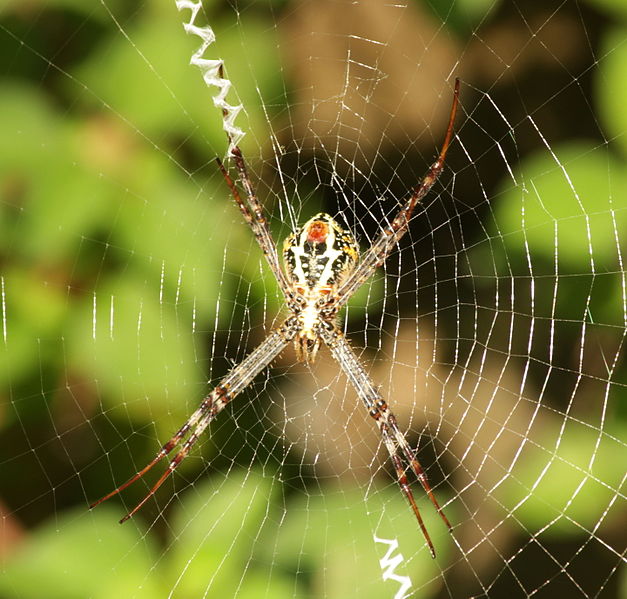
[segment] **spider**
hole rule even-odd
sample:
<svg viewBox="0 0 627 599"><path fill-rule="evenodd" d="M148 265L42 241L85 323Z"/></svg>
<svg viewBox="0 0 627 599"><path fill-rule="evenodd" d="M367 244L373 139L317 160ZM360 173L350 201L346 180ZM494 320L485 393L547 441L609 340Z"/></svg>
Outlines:
<svg viewBox="0 0 627 599"><path fill-rule="evenodd" d="M442 172L452 133L458 105L460 81L456 78L452 106L445 138L439 155L392 220L384 226L372 244L359 259L359 248L355 236L342 228L329 214L319 213L286 238L282 250L284 269L280 265L278 251L240 150L228 132L231 155L247 200L242 199L238 187L219 158L216 161L234 200L252 231L285 298L288 316L263 342L229 372L202 401L190 417L147 465L126 482L91 505L90 509L114 496L142 477L176 447L180 448L165 471L145 496L119 523L126 521L138 511L185 458L213 419L271 363L289 343L293 342L298 360L312 364L322 343L326 345L354 388L376 424L392 461L400 488L407 499L428 545L431 554L435 559L435 550L413 496L402 460L402 456L419 481L437 512L450 531L452 527L434 495L425 473L387 404L349 344L338 323L338 313L348 300L387 258L407 230L415 207L430 190ZM223 109L223 118L229 114Z"/></svg>

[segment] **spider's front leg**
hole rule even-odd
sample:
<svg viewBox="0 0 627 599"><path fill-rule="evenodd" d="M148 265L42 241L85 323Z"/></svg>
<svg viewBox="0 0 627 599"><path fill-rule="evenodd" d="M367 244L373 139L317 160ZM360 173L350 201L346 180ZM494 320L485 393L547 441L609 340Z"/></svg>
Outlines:
<svg viewBox="0 0 627 599"><path fill-rule="evenodd" d="M453 99L446 135L439 154L436 160L431 166L421 181L414 189L390 223L384 225L382 229L366 252L362 256L358 265L342 282L335 296L334 301L338 309L347 302L352 295L369 279L378 267L382 265L393 250L398 247L398 243L407 231L413 214L416 207L429 192L439 177L443 170L448 150L453 137L453 129L459 102L460 80L456 78Z"/></svg>

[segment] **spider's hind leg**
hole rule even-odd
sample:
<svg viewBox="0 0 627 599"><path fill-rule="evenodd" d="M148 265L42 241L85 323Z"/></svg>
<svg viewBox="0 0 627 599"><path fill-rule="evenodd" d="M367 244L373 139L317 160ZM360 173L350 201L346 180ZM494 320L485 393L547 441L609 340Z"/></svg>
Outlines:
<svg viewBox="0 0 627 599"><path fill-rule="evenodd" d="M396 472L398 484L405 495L416 518L429 547L432 558L436 557L435 550L414 498L401 460L394 442L390 436L390 432L388 427L385 423L381 423L381 429L383 441L387 448L393 463Z"/></svg>
<svg viewBox="0 0 627 599"><path fill-rule="evenodd" d="M187 456L195 443L211 422L228 403L250 384L257 375L274 360L296 333L296 322L293 318L287 320L279 327L273 331L241 362L232 368L216 387L203 399L200 405L174 436L163 446L150 463L125 483L90 506L92 508L117 494L142 477L163 458L179 445L188 432L194 430L171 461L167 469L137 506L126 515L120 522L124 522L134 515L157 490L165 480Z"/></svg>
<svg viewBox="0 0 627 599"><path fill-rule="evenodd" d="M401 450L404 456L439 515L450 531L452 530L452 526L444 513L435 496L429 483L428 478L416 456L414 451L410 446L405 437L398 427L395 415L389 409L385 401L381 400L377 404L386 423L394 437L398 446Z"/></svg>
<svg viewBox="0 0 627 599"><path fill-rule="evenodd" d="M401 458L404 456L412 470L420 481L430 500L449 530L451 526L434 495L425 473L405 437L398 427L395 416L389 409L385 401L339 329L332 327L328 329L322 329L321 334L327 346L357 392L369 414L375 421L381 433L383 441L389 453L397 475L397 480L411 507L430 549L431 553L435 558L435 550L418 509L409 484Z"/></svg>
<svg viewBox="0 0 627 599"><path fill-rule="evenodd" d="M120 521L122 523L134 515L155 492L170 474L187 455L200 434L198 430L200 421L206 418L208 413L212 418L221 408L221 404L226 404L225 400L220 398L226 394L219 385L203 400L201 404L188 420L162 447L152 460L127 481L117 488L90 505L90 510L124 490L146 474L178 445L192 428L197 427L194 432L183 445L181 449L171 461L166 471L139 504Z"/></svg>

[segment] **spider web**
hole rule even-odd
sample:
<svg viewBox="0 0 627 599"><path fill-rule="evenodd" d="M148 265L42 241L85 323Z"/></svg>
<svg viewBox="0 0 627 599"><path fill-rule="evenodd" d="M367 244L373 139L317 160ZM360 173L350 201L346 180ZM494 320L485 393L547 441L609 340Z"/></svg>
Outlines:
<svg viewBox="0 0 627 599"><path fill-rule="evenodd" d="M627 13L619 1L534 3L498 2L206 2L198 18L217 34L205 57L222 59L233 87L228 100L244 107L235 122L246 133L240 144L278 242L313 214L324 210L356 233L363 251L429 167L442 144L456 76L462 80L455 134L443 175L420 207L397 251L348 304L343 329L406 432L454 529L450 535L415 481L411 485L438 554L433 561L398 485L375 426L337 366L323 349L314 367L296 364L290 347L220 414L179 469L130 522L116 524L147 492L157 472L90 512L87 506L141 469L189 416L210 387L265 338L282 314L279 290L213 161L227 149L220 113L198 71L188 64L199 40L185 34L175 3L36 1L4 3L1 8L0 213L1 557L0 597L556 597L624 597L626 373L624 354L627 302L624 254L627 217L626 140Z"/></svg>

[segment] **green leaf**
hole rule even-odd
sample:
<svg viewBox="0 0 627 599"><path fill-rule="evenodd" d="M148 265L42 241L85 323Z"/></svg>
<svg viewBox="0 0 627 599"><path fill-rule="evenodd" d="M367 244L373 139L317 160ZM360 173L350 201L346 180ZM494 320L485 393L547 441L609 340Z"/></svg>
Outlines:
<svg viewBox="0 0 627 599"><path fill-rule="evenodd" d="M187 493L181 497L180 507L171 522L171 529L176 541L167 567L173 582L173 597L199 597L206 593L216 597L234 597L243 581L249 582L247 573L250 568L252 551L259 536L259 531L267 522L268 507L273 501L273 480L262 476L255 471L233 471L218 485L211 481L197 485L192 493Z"/></svg>
<svg viewBox="0 0 627 599"><path fill-rule="evenodd" d="M627 222L627 181L624 164L613 157L605 147L581 141L569 143L554 149L555 156L545 151L524 161L515 175L520 185L504 190L499 199L495 214L498 235L502 237L508 253L524 255L528 247L532 263L539 258L552 265L556 255L561 273L601 272L615 270L618 260L616 237Z"/></svg>
<svg viewBox="0 0 627 599"><path fill-rule="evenodd" d="M627 159L627 112L625 108L627 104L627 79L624 75L627 71L627 26L623 25L612 30L605 34L599 55L603 57L595 72L595 80L596 94L598 98L600 119L603 124L606 138L610 140L612 144L622 149L624 158ZM614 3L616 7L620 6L627 18L627 3L622 0L603 0L604 5Z"/></svg>
<svg viewBox="0 0 627 599"><path fill-rule="evenodd" d="M122 275L102 282L95 295L73 311L72 323L68 329L68 353L72 363L90 379L97 380L103 392L102 401L124 410L125 417L142 422L165 419L167 426L172 427L170 417L182 417L189 402L200 396L203 373L197 365L198 353L194 346L191 321L186 313L179 317L172 305L160 302L159 290L141 283L139 279Z"/></svg>
<svg viewBox="0 0 627 599"><path fill-rule="evenodd" d="M118 526L114 512L104 507L91 514L83 509L65 513L36 529L18 550L3 565L3 574L0 578L0 591L3 597L25 599L84 599L88 597L95 599L109 599L113 597L130 597L150 599L167 595L168 588L163 586L159 572L153 569L157 554L156 548L150 538L132 526Z"/></svg>
<svg viewBox="0 0 627 599"><path fill-rule="evenodd" d="M84 100L96 105L105 103L121 114L130 125L154 140L164 135L192 142L197 150L208 159L226 148L226 137L222 128L222 115L212 102L218 88L207 89L200 71L188 62L201 43L199 38L185 33L182 25L189 17L189 11L178 12L173 1L165 7L145 11L140 20L125 28L125 35L119 35L109 40L78 69L74 76L94 93ZM277 47L269 32L268 23L252 16L236 26L216 18L211 18L211 26L218 40L207 49L204 58L223 59L235 90L227 98L232 104L243 103L247 112L239 115L237 124L248 133L242 143L242 150L260 147L259 140L269 139L267 120L261 106L260 93L267 103L277 105L277 97L283 98L283 89Z"/></svg>
<svg viewBox="0 0 627 599"><path fill-rule="evenodd" d="M118 257L125 262L132 261L134 268L147 271L154 283L165 287L167 301L185 304L187 313L191 313L194 302L198 320L205 323L213 323L219 300L229 300L234 289L223 283L225 248L237 249L247 231L244 225L233 227L233 219L239 216L236 209L228 210L230 199L227 189L217 187L218 175L199 191L193 180L180 175L164 156L153 153L143 153L136 156L134 181L130 183L133 193L120 198L115 225L112 233Z"/></svg>
<svg viewBox="0 0 627 599"><path fill-rule="evenodd" d="M371 495L366 498L359 489L328 490L324 494L303 496L288 503L285 519L280 529L277 543L267 543L268 550L265 556L269 563L279 564L288 569L308 572L311 577L313 595L318 596L324 588L325 596L335 599L358 596L364 599L392 596L398 591L398 583L392 580L384 580L380 561L389 553L390 545L373 537L399 543L393 555L401 554L403 559L395 570L396 574L410 577L413 590L421 588L421 598L436 595L439 585L433 583L439 571L438 562L445 563L452 544L450 535L428 500L418 498L418 503L438 556L437 560L432 559L414 516L400 492L391 485L382 490L370 489ZM455 521L449 509L448 517Z"/></svg>
<svg viewBox="0 0 627 599"><path fill-rule="evenodd" d="M44 102L42 94L35 89L17 86L6 86L0 95L0 129L4 132L0 141L0 175L5 182L2 191L7 195L0 211L0 247L12 255L47 265L71 261L74 270L83 244L109 217L116 191L110 182L101 178L99 172L83 159L86 149L76 144L76 125L68 118L63 119Z"/></svg>
<svg viewBox="0 0 627 599"><path fill-rule="evenodd" d="M587 0L588 4L592 5L599 10L603 10L611 16L627 20L627 4L622 0ZM607 58L607 54L599 54L605 58Z"/></svg>
<svg viewBox="0 0 627 599"><path fill-rule="evenodd" d="M41 340L59 339L65 319L67 307L67 289L43 278L40 272L11 266L5 270L1 282L4 294L3 310L4 314L0 315L0 338L7 337L0 342L0 386L17 384L20 379L27 377L29 371L58 358L59 345L54 345L54 350ZM23 405L17 401L16 407Z"/></svg>
<svg viewBox="0 0 627 599"><path fill-rule="evenodd" d="M587 534L603 519L604 515L614 502L624 474L624 466L627 461L627 450L618 440L625 437L626 430L601 432L572 420L563 431L559 423L554 423L554 428L534 445L527 444L524 460L520 460L507 480L497 491L498 500L514 511L515 516L527 530L536 531L549 527L542 533L553 536ZM619 522L620 515L616 509L609 513Z"/></svg>

